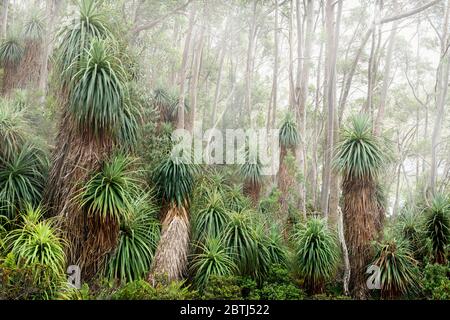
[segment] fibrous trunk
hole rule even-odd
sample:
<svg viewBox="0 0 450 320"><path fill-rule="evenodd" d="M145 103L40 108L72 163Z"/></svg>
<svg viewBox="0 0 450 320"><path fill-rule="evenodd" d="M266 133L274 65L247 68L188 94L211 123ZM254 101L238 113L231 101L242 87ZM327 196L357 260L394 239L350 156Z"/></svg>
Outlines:
<svg viewBox="0 0 450 320"><path fill-rule="evenodd" d="M39 84L41 69L41 64L42 46L41 41L34 40L30 40L26 42L25 50L25 54L20 63L18 70L18 86L22 89L32 88L37 88Z"/></svg>
<svg viewBox="0 0 450 320"><path fill-rule="evenodd" d="M379 216L379 212L376 199L376 187L374 181L368 178L357 179L346 177L343 182L344 200L344 226L345 240L348 247L351 272L350 287L350 291L355 298L361 299L365 299L367 295L366 279L365 274L367 268L371 260L371 242L377 238L377 221Z"/></svg>
<svg viewBox="0 0 450 320"><path fill-rule="evenodd" d="M289 206L288 199L289 201L289 192L293 187L295 182L292 176L289 172L288 167L286 163L286 157L288 151L286 147L282 146L280 152L280 166L277 179L278 181L278 186L280 193L280 200L279 198L280 206L280 216L279 218L281 225L286 227L285 237L288 236L288 230L290 226L288 224L289 220L289 216L288 212Z"/></svg>
<svg viewBox="0 0 450 320"><path fill-rule="evenodd" d="M16 65L8 64L4 66L2 85L2 96L10 96L13 91L18 88L18 66Z"/></svg>
<svg viewBox="0 0 450 320"><path fill-rule="evenodd" d="M162 230L161 237L156 250L154 260L148 280L152 285L180 280L185 272L187 264L187 259L189 244L189 221L188 214L184 206L171 205L164 218L162 225Z"/></svg>
<svg viewBox="0 0 450 320"><path fill-rule="evenodd" d="M77 196L91 174L99 170L112 151L114 142L107 136L93 136L87 132L80 132L75 126L70 114L65 113L62 118L61 124L53 156L53 165L51 169L45 199L50 215L59 217L64 235L69 244L67 255L69 264L76 264L81 268L83 280L89 280L94 276L104 262L108 254L115 248L119 232L119 223L113 219L100 220L96 217L89 217L80 206Z"/></svg>
<svg viewBox="0 0 450 320"><path fill-rule="evenodd" d="M248 196L252 202L252 204L256 206L259 202L260 197L261 187L258 183L250 182L245 182L244 185L243 189L244 195Z"/></svg>

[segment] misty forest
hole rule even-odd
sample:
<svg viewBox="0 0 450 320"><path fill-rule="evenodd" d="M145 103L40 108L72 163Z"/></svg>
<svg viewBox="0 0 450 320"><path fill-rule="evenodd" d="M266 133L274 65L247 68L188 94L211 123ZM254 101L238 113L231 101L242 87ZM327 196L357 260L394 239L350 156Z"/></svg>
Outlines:
<svg viewBox="0 0 450 320"><path fill-rule="evenodd" d="M0 300L383 300L387 299L450 300L450 40L450 0L0 0ZM174 156L175 147L189 134L193 137L180 157ZM258 137L247 134L240 141L225 139L227 132L256 132ZM275 140L277 148L270 148L261 141ZM234 151L240 162L224 155ZM266 171L268 164L277 169L273 172Z"/></svg>

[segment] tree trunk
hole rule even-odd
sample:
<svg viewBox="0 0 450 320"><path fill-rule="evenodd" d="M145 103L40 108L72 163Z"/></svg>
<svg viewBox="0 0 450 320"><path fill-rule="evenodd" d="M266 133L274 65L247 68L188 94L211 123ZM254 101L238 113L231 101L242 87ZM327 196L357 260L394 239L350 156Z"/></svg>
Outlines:
<svg viewBox="0 0 450 320"><path fill-rule="evenodd" d="M358 179L350 177L346 177L343 182L344 206L343 210L345 239L349 252L349 260L351 269L350 290L354 298L363 299L367 298L368 289L366 285L366 279L365 275L366 269L370 262L372 257L371 242L375 240L377 235L376 228L376 220L378 216L378 210L375 197L376 193L376 187L375 182L368 178Z"/></svg>
<svg viewBox="0 0 450 320"><path fill-rule="evenodd" d="M387 93L389 86L390 80L391 66L393 54L395 46L395 38L398 25L398 20L393 22L391 31L389 37L388 47L386 55L386 59L384 72L383 79L383 85L380 98L380 103L377 115L374 126L374 133L378 136L382 130L382 126L384 117L387 98ZM393 4L396 6L396 3Z"/></svg>
<svg viewBox="0 0 450 320"><path fill-rule="evenodd" d="M173 281L181 280L186 270L189 246L189 234L190 224L187 210L183 207L178 207L175 205L171 205L168 210L162 223L161 237L158 244L148 280L154 286L161 284L167 284Z"/></svg>
<svg viewBox="0 0 450 320"><path fill-rule="evenodd" d="M196 9L192 8L189 15L189 24L185 42L180 73L179 78L180 88L178 106L178 116L177 129L185 129L185 90L186 82L187 68L190 51L191 45L192 31L194 26Z"/></svg>
<svg viewBox="0 0 450 320"><path fill-rule="evenodd" d="M271 127L274 129L276 126L277 104L278 96L278 89L279 55L279 7L278 0L275 0L275 13L274 36L275 47L274 58L273 80L272 97L272 112Z"/></svg>
<svg viewBox="0 0 450 320"><path fill-rule="evenodd" d="M257 15L257 6L258 0L253 0L253 11L252 18L250 24L247 53L247 62L245 76L245 101L246 107L248 114L250 127L253 128L252 117L252 86L254 59L256 43L257 33L257 23L256 19Z"/></svg>
<svg viewBox="0 0 450 320"><path fill-rule="evenodd" d="M450 1L447 1L447 5L445 15L443 26L443 32L441 36L441 55L436 82L436 90L435 94L437 98L436 101L436 118L432 138L432 151L431 149L432 156L431 165L430 184L431 192L435 195L437 184L437 154L442 128L442 122L444 118L446 101L447 97L449 77L449 67L450 67L448 51L448 45L449 41L448 36L448 31L450 7Z"/></svg>
<svg viewBox="0 0 450 320"><path fill-rule="evenodd" d="M211 124L213 127L216 122L218 102L220 97L221 84L223 72L223 68L224 64L227 46L228 34L227 35L229 28L228 26L229 22L229 18L227 18L224 31L223 38L220 50L219 65L219 70L216 85L214 97L212 113Z"/></svg>
<svg viewBox="0 0 450 320"><path fill-rule="evenodd" d="M330 198L329 209L328 222L330 226L336 228L338 221L339 217L338 212L340 193L340 186L339 188L340 181L338 173L331 169L330 188ZM334 40L335 42L334 49L335 47L336 55L339 48L339 43L340 27L342 11L343 3L341 0L338 4L338 7L336 17L336 23ZM338 142L339 138L339 124L338 119L337 112L333 111L333 142L330 148L331 152L333 151ZM336 100L336 75L332 82L329 86L332 86L333 94L331 103L333 104L333 109L335 109L334 105ZM336 63L336 58L334 58L334 63Z"/></svg>
<svg viewBox="0 0 450 320"><path fill-rule="evenodd" d="M300 86L298 96L298 121L300 140L297 150L297 157L299 169L303 172L304 179L299 184L299 208L304 214L306 217L306 188L305 183L307 171L306 152L306 107L309 90L309 81L311 60L312 37L314 6L314 0L308 0L306 3L306 26L305 30L304 53L303 57L298 57L299 61L303 60L302 70L300 80ZM297 7L300 6L300 0L297 0ZM299 14L300 10L299 7L297 10L297 14Z"/></svg>
<svg viewBox="0 0 450 320"><path fill-rule="evenodd" d="M334 140L334 118L335 108L336 64L336 56L337 54L335 44L336 46L334 22L335 18L333 0L327 0L326 3L325 14L326 36L326 56L327 84L324 89L325 91L327 110L327 126L326 143L323 170L323 181L321 197L321 209L324 216L328 218L329 208L329 196L331 180L332 151Z"/></svg>
<svg viewBox="0 0 450 320"><path fill-rule="evenodd" d="M190 89L190 108L189 112L190 116L188 126L188 127L191 132L195 122L195 117L197 108L198 94L198 86L200 74L202 63L204 48L204 34L205 30L204 26L200 26L201 30L197 42L197 46L194 51L193 56L193 72L192 77L190 83L191 88Z"/></svg>

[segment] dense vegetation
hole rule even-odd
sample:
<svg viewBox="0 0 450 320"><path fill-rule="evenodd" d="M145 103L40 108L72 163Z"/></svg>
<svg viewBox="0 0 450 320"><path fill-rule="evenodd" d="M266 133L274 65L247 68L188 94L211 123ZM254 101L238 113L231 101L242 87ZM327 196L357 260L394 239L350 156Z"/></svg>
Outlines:
<svg viewBox="0 0 450 320"><path fill-rule="evenodd" d="M209 22L211 6L201 1L142 1L135 7L122 1L81 0L73 2L36 1L34 10L4 1L2 11L8 10L14 19L2 17L5 31L0 50L2 93L0 100L0 299L265 299L269 300L334 299L450 299L450 198L448 140L432 158L431 168L422 169L422 161L402 144L421 132L408 133L401 142L400 131L384 130L389 125L402 127L397 107L407 99L399 88L395 105L369 101L386 99L378 87L367 98L353 100L346 113L329 101L336 98L336 79L329 75L322 89L320 76L323 51L327 51L325 72L341 71L343 96L346 80L356 72L336 67L336 39L340 34L327 19L341 19L343 1L231 1L232 12L223 24ZM246 137L243 164L195 164L173 155L176 128L195 132L196 117L216 128L279 128L279 167L274 175L265 175L263 158L252 157L251 148L257 142ZM231 103L221 100L220 83L225 76L226 36L217 44L212 34L218 28L234 35L232 19L244 18L250 16L249 52L255 51L256 39L270 41L257 30L275 22L275 74L268 112L260 107L267 94L262 72L253 76L254 60L243 77L234 68L240 64L230 55L228 75ZM285 98L278 96L279 46L282 27L292 45L294 17L308 57L312 40L301 36L312 32L314 17L324 30L317 67L299 65L299 88L293 88L294 75L289 65L289 89ZM450 1L435 2L433 19L444 25L446 42L450 7ZM81 289L68 284L66 269L73 264L81 268ZM418 160L414 188L407 177L401 179L408 159ZM380 287L374 290L367 285L369 265L379 268ZM386 49L375 46L369 60L390 59L390 35ZM141 11L150 12L156 8L163 10L153 22L142 22ZM317 87L311 89L303 75L311 67L317 76ZM438 69L439 82L449 73L446 51ZM369 75L369 88L387 82L380 74ZM183 53L169 47L169 33L177 47L185 36ZM381 26L375 26L373 42L381 42ZM208 76L217 82L216 92L209 92ZM448 98L438 90L439 98L445 106ZM384 107L390 112L383 129ZM209 136L203 144L218 143ZM277 110L280 100L289 107ZM318 182L319 170L323 176L322 187ZM224 1L215 1L223 11ZM146 33L161 24L161 30ZM316 92L315 109L311 98ZM323 97L324 110L318 110ZM376 62L370 62L371 73Z"/></svg>

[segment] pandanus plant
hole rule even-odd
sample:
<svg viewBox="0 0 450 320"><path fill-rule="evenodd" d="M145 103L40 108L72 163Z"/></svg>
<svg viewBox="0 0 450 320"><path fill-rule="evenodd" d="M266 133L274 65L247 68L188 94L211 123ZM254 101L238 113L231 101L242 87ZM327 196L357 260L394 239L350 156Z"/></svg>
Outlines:
<svg viewBox="0 0 450 320"><path fill-rule="evenodd" d="M23 113L15 109L14 105L2 100L0 103L0 214L9 217L10 219L14 218L21 209L27 204L32 204L37 205L41 200L48 168L48 160L45 152L28 140L32 140L29 132L27 129L28 125L24 118Z"/></svg>
<svg viewBox="0 0 450 320"><path fill-rule="evenodd" d="M244 194L250 198L254 206L258 204L260 197L261 190L263 185L263 180L262 171L263 169L259 157L253 159L248 158L246 162L240 166L240 172L244 180L243 190Z"/></svg>
<svg viewBox="0 0 450 320"><path fill-rule="evenodd" d="M335 274L339 260L339 248L337 238L333 231L328 228L326 221L316 218L311 218L306 223L299 226L293 236L295 251L295 266L297 271L305 280L308 290L313 294L317 294L323 292L326 282L332 278Z"/></svg>
<svg viewBox="0 0 450 320"><path fill-rule="evenodd" d="M78 196L84 183L88 181L89 177L108 168L108 163L114 151L119 145L124 149L130 148L134 142L137 128L136 114L131 107L128 91L128 76L119 59L121 55L105 16L101 11L96 0L81 0L79 4L79 13L60 33L61 42L57 50L55 71L60 75L59 100L62 108L60 124L46 196L46 204L51 214L63 217L64 224L63 229L72 248L68 257L69 263L78 263L83 269L83 274L88 278L96 273L98 267L102 265L106 254L112 251L116 245L119 234L119 219L112 207L103 209L100 216L91 212L86 218L86 206L80 205Z"/></svg>
<svg viewBox="0 0 450 320"><path fill-rule="evenodd" d="M430 239L431 244L432 258L434 263L445 265L447 264L448 247L450 243L450 200L445 196L441 194L435 195L431 204L426 210L425 215L425 233L427 238Z"/></svg>
<svg viewBox="0 0 450 320"><path fill-rule="evenodd" d="M359 115L351 118L350 125L343 130L341 139L335 157L335 167L343 176L342 188L343 194L343 214L345 237L349 252L349 258L351 270L350 288L354 297L364 299L367 294L367 290L365 274L366 269L372 258L371 249L371 242L377 238L377 230L379 230L380 211L377 199L377 179L387 160L387 155L381 141L373 133L372 126L369 118L363 115Z"/></svg>
<svg viewBox="0 0 450 320"><path fill-rule="evenodd" d="M194 176L196 172L196 167L191 164L185 163L183 159L169 156L166 160L162 162L155 171L155 175L154 179L158 188L160 196L163 202L161 239L158 244L153 262L148 279L151 284L153 284L181 279L186 270L189 246L190 230L190 217L189 213L190 197L194 187Z"/></svg>
<svg viewBox="0 0 450 320"><path fill-rule="evenodd" d="M28 88L26 87L34 88L38 85L41 71L41 59L42 53L45 47L43 41L45 33L45 23L41 14L34 10L25 22L23 33L24 43L24 54L18 69L19 77L20 77L18 86L23 89Z"/></svg>
<svg viewBox="0 0 450 320"><path fill-rule="evenodd" d="M281 192L280 200L281 208L281 213L287 213L288 209L288 205L287 200L289 195L289 191L294 185L295 181L293 175L289 172L288 167L285 160L288 152L294 153L296 147L299 143L300 139L296 123L292 115L288 114L285 118L281 127L279 137L281 149L280 156L280 166L277 179L278 179L278 187ZM284 225L286 223L288 218L287 214L284 214L281 221Z"/></svg>
<svg viewBox="0 0 450 320"><path fill-rule="evenodd" d="M373 264L380 268L380 276L381 294L383 298L396 298L409 293L416 293L420 290L419 273L417 267L418 262L414 259L410 244L407 240L402 239L400 240L388 235L385 239L375 244L375 258Z"/></svg>
<svg viewBox="0 0 450 320"><path fill-rule="evenodd" d="M2 85L2 96L9 96L12 92L12 91L18 87L19 76L18 71L19 66L24 55L24 46L19 36L14 33L10 33L0 46L0 62L4 70Z"/></svg>

